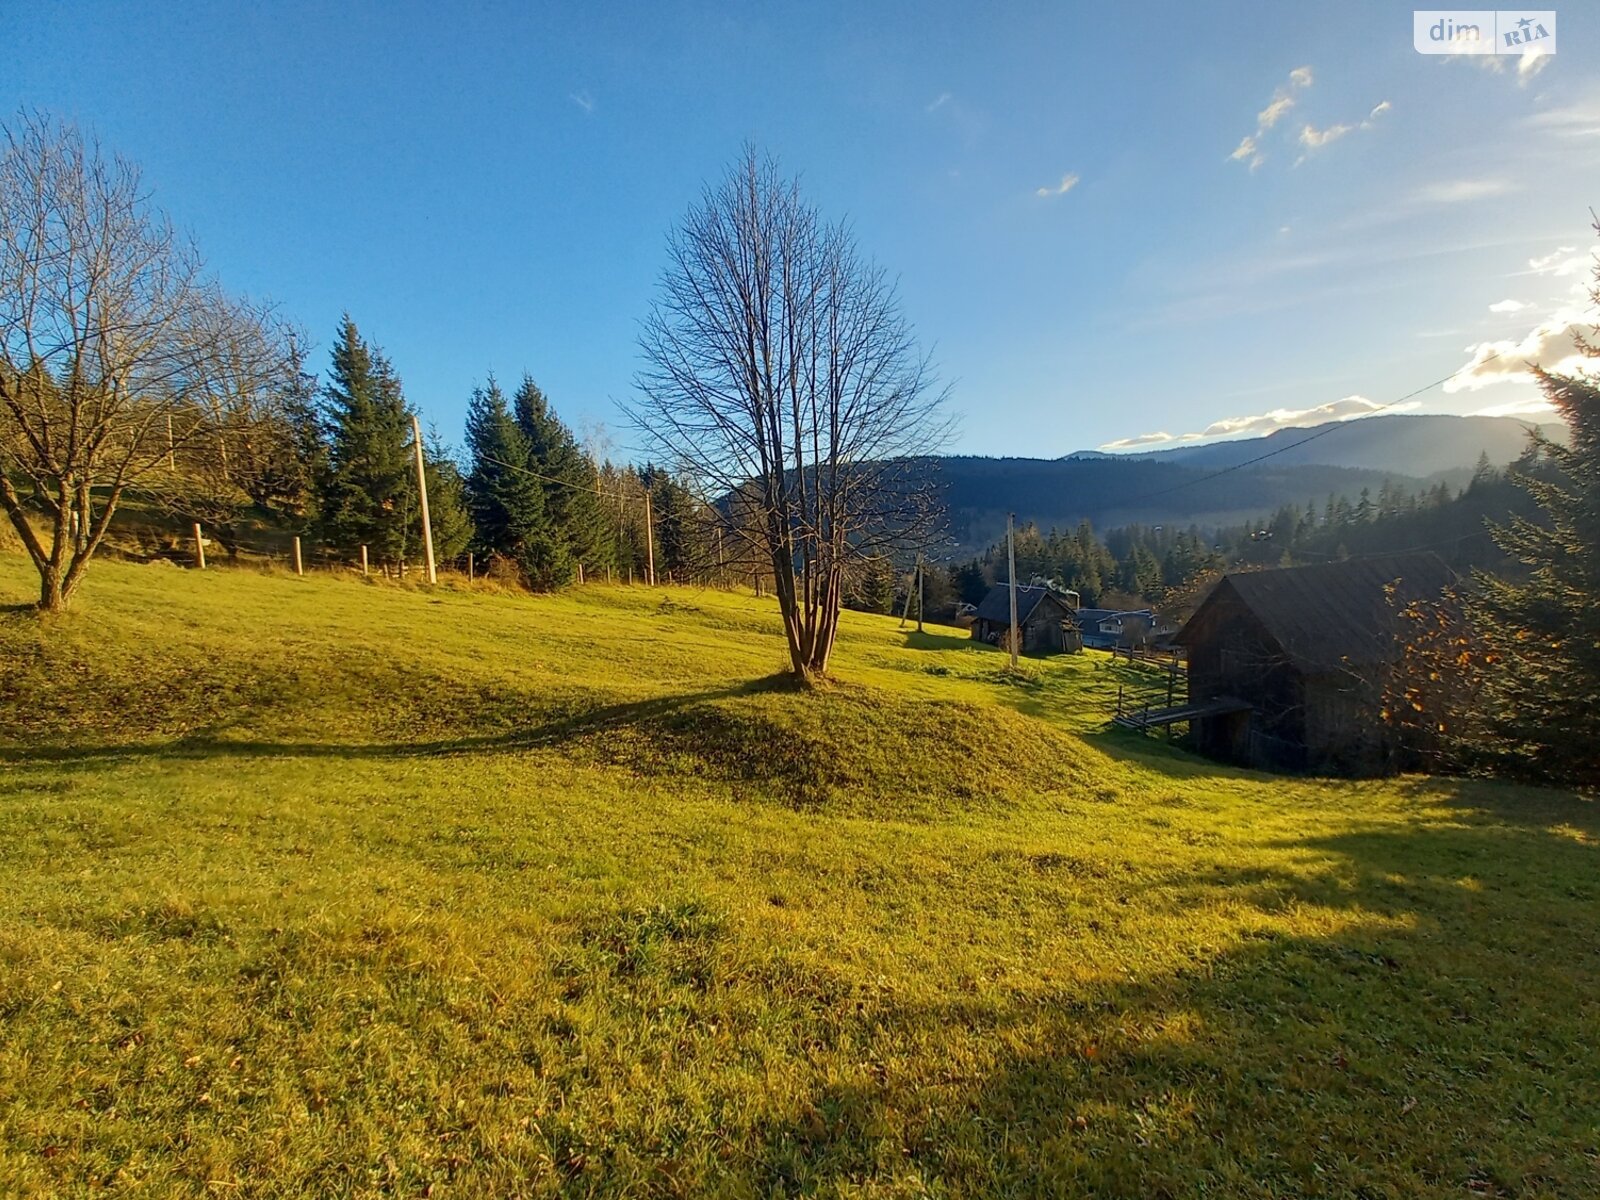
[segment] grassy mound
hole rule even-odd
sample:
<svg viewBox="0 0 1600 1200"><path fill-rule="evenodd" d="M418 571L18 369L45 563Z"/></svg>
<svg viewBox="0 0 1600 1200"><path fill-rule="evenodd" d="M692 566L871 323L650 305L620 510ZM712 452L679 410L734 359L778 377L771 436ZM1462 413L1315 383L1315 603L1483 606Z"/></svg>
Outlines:
<svg viewBox="0 0 1600 1200"><path fill-rule="evenodd" d="M735 796L755 796L800 809L886 818L928 819L968 812L998 813L1014 806L1071 802L1095 786L1081 742L1061 731L1008 710L956 700L906 699L876 688L844 685L817 692L792 692L780 683L743 694L647 711L584 736L579 743L599 760L646 775L679 774L727 781Z"/></svg>
<svg viewBox="0 0 1600 1200"><path fill-rule="evenodd" d="M1449 780L1287 781L1211 766L1156 741L1102 732L1106 711L1139 677L1097 655L1027 663L1017 676L993 650L847 614L833 687L802 694L774 683L784 652L771 603L713 593L594 588L552 598L111 563L96 566L78 610L44 627L23 611L0 615L0 1196L712 1195L1581 1196L1600 1194L1600 1132L1587 1097L1600 1068L1592 1031L1600 1017L1600 816L1575 796ZM0 555L0 594L27 599L25 564Z"/></svg>

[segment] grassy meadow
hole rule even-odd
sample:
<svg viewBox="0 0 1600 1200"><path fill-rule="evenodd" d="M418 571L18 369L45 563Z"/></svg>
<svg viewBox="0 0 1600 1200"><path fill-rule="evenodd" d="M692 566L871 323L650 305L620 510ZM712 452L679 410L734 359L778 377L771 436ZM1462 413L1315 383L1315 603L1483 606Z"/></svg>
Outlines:
<svg viewBox="0 0 1600 1200"><path fill-rule="evenodd" d="M1600 1193L1600 812L1573 795L1480 782L1287 780L1209 765L1159 741L1103 730L1118 684L1149 678L1094 653L1006 668L1005 656L956 636L907 633L893 619L846 614L833 686L811 694L789 690L773 602L710 590L590 587L556 597L235 570L97 563L72 613L41 624L26 562L1 553L0 728L0 1197L665 1196L1591 1197Z"/></svg>

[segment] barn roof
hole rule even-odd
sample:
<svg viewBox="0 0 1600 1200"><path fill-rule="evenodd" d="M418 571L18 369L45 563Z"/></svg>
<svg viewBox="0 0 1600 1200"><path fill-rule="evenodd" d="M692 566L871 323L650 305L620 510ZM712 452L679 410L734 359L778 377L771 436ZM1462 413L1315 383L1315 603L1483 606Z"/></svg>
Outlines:
<svg viewBox="0 0 1600 1200"><path fill-rule="evenodd" d="M1174 638L1179 644L1193 645L1204 637L1206 612L1227 588L1252 612L1297 669L1307 673L1329 672L1343 665L1371 665L1393 659L1398 648L1393 627L1393 608L1388 597L1388 586L1394 585L1399 596L1408 599L1438 596L1454 579L1443 561L1430 552L1369 557L1315 565L1228 574Z"/></svg>
<svg viewBox="0 0 1600 1200"><path fill-rule="evenodd" d="M991 589L976 609L976 619L1008 624L1010 620L1009 586L1005 584L996 584ZM1026 622L1040 603L1047 597L1051 597L1065 609L1066 604L1061 595L1046 587L1018 585L1017 590L1017 618L1019 625Z"/></svg>

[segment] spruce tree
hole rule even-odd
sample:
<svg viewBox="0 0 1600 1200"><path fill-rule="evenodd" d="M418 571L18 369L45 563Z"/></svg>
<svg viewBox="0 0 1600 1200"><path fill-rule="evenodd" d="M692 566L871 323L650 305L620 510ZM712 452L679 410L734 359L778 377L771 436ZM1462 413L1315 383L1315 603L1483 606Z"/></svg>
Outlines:
<svg viewBox="0 0 1600 1200"><path fill-rule="evenodd" d="M364 341L353 321L346 314L338 331L325 398L329 435L329 461L321 508L322 527L329 542L351 555L362 544L379 563L404 565L416 506L411 420L397 376L381 352Z"/></svg>
<svg viewBox="0 0 1600 1200"><path fill-rule="evenodd" d="M466 484L466 500L475 531L475 549L485 557L496 555L521 563L528 543L548 536L543 484L527 472L529 456L526 442L497 383L491 375L487 388L475 389L468 405L465 430L470 466Z"/></svg>
<svg viewBox="0 0 1600 1200"><path fill-rule="evenodd" d="M580 562L591 572L615 565L617 554L614 526L598 493L598 474L594 465L552 409L545 395L531 377L525 375L514 396L515 419L528 447L528 465L543 477L545 504L554 555L551 567L557 586L569 581Z"/></svg>
<svg viewBox="0 0 1600 1200"><path fill-rule="evenodd" d="M466 553L473 540L473 523L466 503L464 478L458 464L435 430L430 430L426 446L425 467L435 555L439 563L453 563ZM420 537L420 512L416 536Z"/></svg>
<svg viewBox="0 0 1600 1200"><path fill-rule="evenodd" d="M1467 603L1490 656L1481 717L1501 765L1542 779L1592 787L1600 785L1600 600L1600 374L1556 375L1534 368L1541 389L1570 426L1570 444L1562 447L1533 430L1529 441L1550 469L1530 474L1527 455L1508 474L1539 505L1537 519L1514 516L1507 524L1490 526L1497 544L1523 566L1523 579L1513 580L1480 573ZM1582 345L1589 358L1600 358L1600 347Z"/></svg>
<svg viewBox="0 0 1600 1200"><path fill-rule="evenodd" d="M951 580L960 602L973 605L979 604L987 594L990 585L979 560L975 559L952 569Z"/></svg>
<svg viewBox="0 0 1600 1200"><path fill-rule="evenodd" d="M284 417L288 424L293 465L280 512L294 527L303 532L315 528L319 521L321 496L326 489L329 467L329 453L322 407L319 400L315 374L305 369L305 354L297 339L291 346L290 383L283 401Z"/></svg>

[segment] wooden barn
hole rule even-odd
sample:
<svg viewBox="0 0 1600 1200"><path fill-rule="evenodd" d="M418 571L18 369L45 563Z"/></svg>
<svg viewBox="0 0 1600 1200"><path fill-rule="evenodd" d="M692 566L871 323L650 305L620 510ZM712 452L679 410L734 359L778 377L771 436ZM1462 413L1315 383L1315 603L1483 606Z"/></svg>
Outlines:
<svg viewBox="0 0 1600 1200"><path fill-rule="evenodd" d="M1400 653L1391 587L1401 600L1437 597L1453 580L1447 566L1433 554L1406 554L1225 575L1174 639L1187 648L1189 703L1202 714L1208 706L1218 711L1191 719L1191 741L1207 756L1263 768L1361 775L1384 773L1404 764L1381 715L1383 678Z"/></svg>
<svg viewBox="0 0 1600 1200"><path fill-rule="evenodd" d="M1020 653L1050 653L1077 652L1082 646L1068 595L1040 586L1017 586L1017 617L1020 633ZM1003 583L992 587L977 608L971 628L973 638L993 644L1003 644L1010 625L1009 587Z"/></svg>

